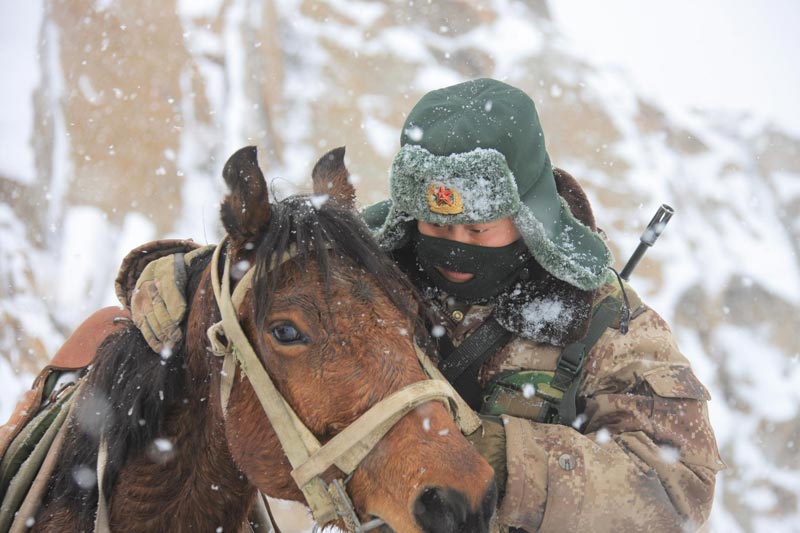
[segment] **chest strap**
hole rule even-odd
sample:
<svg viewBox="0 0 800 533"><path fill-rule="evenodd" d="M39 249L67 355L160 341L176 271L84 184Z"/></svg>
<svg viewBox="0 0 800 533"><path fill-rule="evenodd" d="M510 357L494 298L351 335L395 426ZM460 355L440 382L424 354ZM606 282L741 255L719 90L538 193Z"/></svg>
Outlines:
<svg viewBox="0 0 800 533"><path fill-rule="evenodd" d="M446 358L441 362L439 369L442 373L471 408L475 410L480 409L483 397L482 390L478 382L478 372L483 363L507 344L513 334L501 326L494 317L492 315L456 348L452 349L449 354L445 353L441 355Z"/></svg>
<svg viewBox="0 0 800 533"><path fill-rule="evenodd" d="M558 360L554 376L550 384L554 388L564 393L557 407L557 418L553 412L553 418L560 423L566 425L571 425L577 417L577 395L580 383L580 377L586 356L594 346L608 327L613 324L620 312L620 304L618 299L613 296L607 296L594 309L588 332L584 338L565 347Z"/></svg>

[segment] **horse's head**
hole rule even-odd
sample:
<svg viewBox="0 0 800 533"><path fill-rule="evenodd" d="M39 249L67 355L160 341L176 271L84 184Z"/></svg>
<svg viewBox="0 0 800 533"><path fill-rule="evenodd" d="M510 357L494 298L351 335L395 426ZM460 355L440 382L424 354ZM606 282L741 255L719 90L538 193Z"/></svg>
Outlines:
<svg viewBox="0 0 800 533"><path fill-rule="evenodd" d="M222 205L222 219L228 234L231 284L235 286L245 272L254 266L251 288L246 293L238 309L238 319L260 363L299 418L323 445L350 425L376 403L405 387L428 378L415 354L414 333L417 326L417 305L413 289L397 268L378 248L353 209L354 192L343 162L344 149L335 150L321 158L313 172L315 195L297 196L270 205L267 186L256 160L255 148L243 149L234 154L225 166L224 176L230 190ZM425 401L400 419L362 460L347 483L347 489L361 518L380 517L396 531L487 531L496 496L491 468L462 436L442 401ZM292 469L273 428L262 408L249 367L243 376L242 365L236 366L225 414L225 432L230 452L239 468L260 491L280 498L303 499L290 473ZM334 466L323 475L326 481L343 476ZM212 379L212 401L221 406L220 394ZM189 325L207 327L209 322L190 317Z"/></svg>

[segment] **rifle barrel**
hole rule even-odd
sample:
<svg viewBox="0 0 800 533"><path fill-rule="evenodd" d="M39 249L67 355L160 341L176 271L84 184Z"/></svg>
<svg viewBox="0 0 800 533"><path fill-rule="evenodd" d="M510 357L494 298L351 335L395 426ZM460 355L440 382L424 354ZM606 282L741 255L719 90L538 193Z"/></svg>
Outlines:
<svg viewBox="0 0 800 533"><path fill-rule="evenodd" d="M658 209L640 238L640 242L636 249L628 261L619 276L624 280L627 281L649 247L653 245L661 234L674 213L674 209L670 206L666 204L662 204Z"/></svg>

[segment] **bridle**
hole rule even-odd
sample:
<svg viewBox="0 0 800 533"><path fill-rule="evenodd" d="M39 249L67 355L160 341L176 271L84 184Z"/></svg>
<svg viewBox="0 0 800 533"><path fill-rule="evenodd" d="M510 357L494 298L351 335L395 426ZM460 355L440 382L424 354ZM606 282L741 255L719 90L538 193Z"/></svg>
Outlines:
<svg viewBox="0 0 800 533"><path fill-rule="evenodd" d="M227 242L227 236L215 249L212 259L211 270L213 291L222 319L208 328L207 334L212 346L212 352L224 358L220 389L223 416L227 416L227 406L233 384L236 364L241 365L243 374L247 376L271 424L292 467L291 476L303 494L317 524L324 525L340 518L350 531L363 532L383 525L383 520L373 520L362 526L346 489L346 482L364 458L390 429L406 414L420 405L432 400L440 401L445 405L463 434L470 434L480 426L480 420L440 373L436 366L415 343L415 349L420 362L429 378L404 387L371 407L350 425L323 445L302 422L274 384L249 341L238 320L238 312L246 294L252 287L255 265L247 271L231 293L230 271L231 253L228 245L222 277L218 271L220 255ZM321 474L334 465L345 474L345 480L337 479L326 485ZM296 254L287 251L278 264L293 258Z"/></svg>

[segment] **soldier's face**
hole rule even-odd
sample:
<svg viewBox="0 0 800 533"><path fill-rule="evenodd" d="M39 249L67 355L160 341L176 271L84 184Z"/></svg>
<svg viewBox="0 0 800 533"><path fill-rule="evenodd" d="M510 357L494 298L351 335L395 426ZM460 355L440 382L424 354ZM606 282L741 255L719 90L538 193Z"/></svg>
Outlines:
<svg viewBox="0 0 800 533"><path fill-rule="evenodd" d="M417 224L420 234L431 237L450 240L473 245L489 247L502 247L513 243L519 239L520 235L510 217L479 224L455 225L441 225L418 221ZM473 278L474 274L451 271L437 267L443 276L452 282L466 282Z"/></svg>

